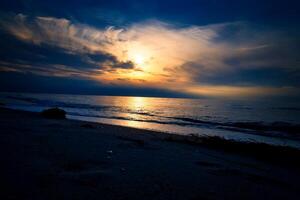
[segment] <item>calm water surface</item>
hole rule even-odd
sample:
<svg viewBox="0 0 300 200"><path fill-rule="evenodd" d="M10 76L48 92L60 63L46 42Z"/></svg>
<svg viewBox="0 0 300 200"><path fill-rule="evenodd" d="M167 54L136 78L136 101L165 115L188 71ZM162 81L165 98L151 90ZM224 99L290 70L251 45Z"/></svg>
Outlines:
<svg viewBox="0 0 300 200"><path fill-rule="evenodd" d="M202 99L157 98L141 97L98 96L78 95L42 94L5 93L0 93L0 100L8 107L12 108L39 112L46 108L55 107L59 107L67 111L67 118L120 125L186 135L193 134L199 135L220 136L229 139L248 141L255 141L282 145L286 145L300 147L300 106L296 103L251 101L242 101Z"/></svg>

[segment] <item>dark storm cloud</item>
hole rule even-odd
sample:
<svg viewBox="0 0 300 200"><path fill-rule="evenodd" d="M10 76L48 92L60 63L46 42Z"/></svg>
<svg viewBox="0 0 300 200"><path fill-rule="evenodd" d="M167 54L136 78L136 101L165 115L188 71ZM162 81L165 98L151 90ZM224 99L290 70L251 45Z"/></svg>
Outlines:
<svg viewBox="0 0 300 200"><path fill-rule="evenodd" d="M66 46L61 46L51 43L43 42L42 35L44 33L38 33L39 30L34 28L30 31L37 31L31 34L38 34L40 38L38 43L26 40L29 38L19 38L11 34L5 26L16 26L19 24L9 24L9 20L4 22L1 18L0 37L1 37L0 44L3 48L0 49L0 70L10 71L31 72L43 74L63 76L75 75L78 76L85 76L99 74L102 70L117 69L133 69L134 67L133 63L129 62L121 62L114 56L108 53L99 51L95 52L73 49L63 48ZM26 27L22 28L17 34L23 34L22 31L26 34Z"/></svg>

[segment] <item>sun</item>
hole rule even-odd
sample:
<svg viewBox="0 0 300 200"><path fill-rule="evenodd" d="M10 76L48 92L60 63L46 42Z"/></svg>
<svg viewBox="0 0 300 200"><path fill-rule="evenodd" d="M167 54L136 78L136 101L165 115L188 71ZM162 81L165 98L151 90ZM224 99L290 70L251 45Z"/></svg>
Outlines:
<svg viewBox="0 0 300 200"><path fill-rule="evenodd" d="M140 65L144 64L145 60L145 57L143 55L139 54L135 54L133 59L134 63L138 64L136 65Z"/></svg>

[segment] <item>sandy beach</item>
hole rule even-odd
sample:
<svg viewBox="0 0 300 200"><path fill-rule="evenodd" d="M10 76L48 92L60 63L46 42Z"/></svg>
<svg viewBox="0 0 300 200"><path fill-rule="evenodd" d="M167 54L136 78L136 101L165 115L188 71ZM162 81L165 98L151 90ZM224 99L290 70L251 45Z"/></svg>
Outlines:
<svg viewBox="0 0 300 200"><path fill-rule="evenodd" d="M269 154L274 159L270 161L261 159L251 155L252 149L248 150L248 153L229 151L223 148L213 148L218 145L202 145L168 134L125 127L78 121L65 119L59 120L42 118L38 113L12 110L0 108L0 148L1 164L0 179L2 187L0 197L2 199L106 199L264 199L297 199L300 194L299 180L300 176L300 170L296 163L299 158L299 154L293 155L296 162L286 163L281 163L282 158ZM260 152L267 158L267 152ZM274 154L281 150L273 150Z"/></svg>

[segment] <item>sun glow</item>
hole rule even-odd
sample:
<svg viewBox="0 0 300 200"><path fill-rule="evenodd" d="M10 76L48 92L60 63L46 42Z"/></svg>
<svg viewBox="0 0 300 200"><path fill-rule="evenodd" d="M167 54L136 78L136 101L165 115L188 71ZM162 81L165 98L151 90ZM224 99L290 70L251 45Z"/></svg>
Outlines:
<svg viewBox="0 0 300 200"><path fill-rule="evenodd" d="M144 56L140 54L136 54L135 56L134 54L134 63L138 64L136 65L140 65L144 64L145 60L145 57Z"/></svg>

